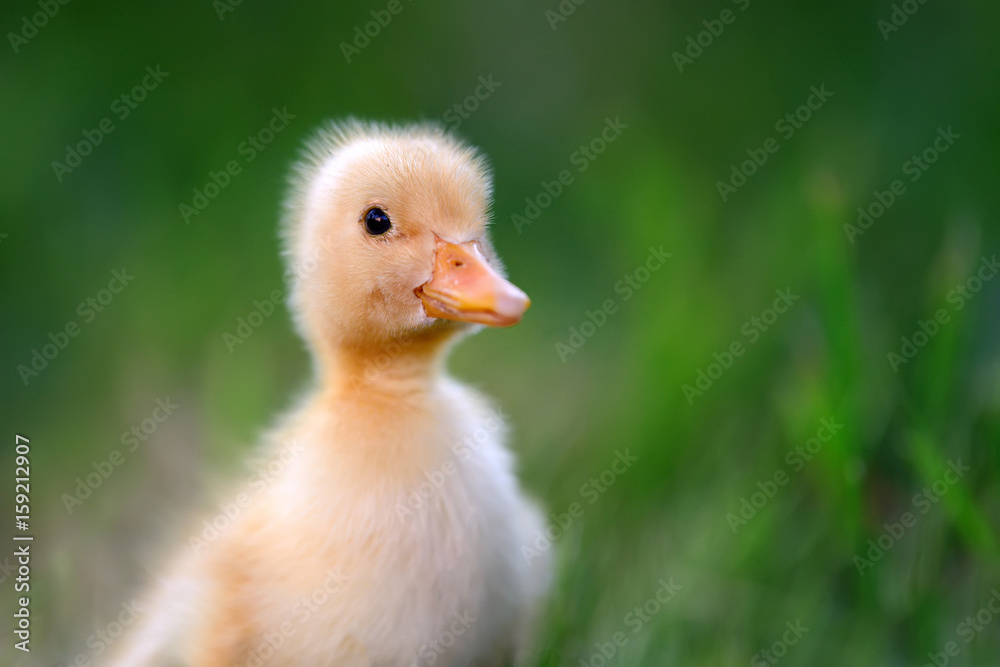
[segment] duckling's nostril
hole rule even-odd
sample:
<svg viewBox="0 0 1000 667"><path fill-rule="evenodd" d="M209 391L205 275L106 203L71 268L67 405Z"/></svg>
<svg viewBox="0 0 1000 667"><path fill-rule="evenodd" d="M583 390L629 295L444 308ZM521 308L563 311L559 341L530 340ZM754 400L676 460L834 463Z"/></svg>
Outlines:
<svg viewBox="0 0 1000 667"><path fill-rule="evenodd" d="M461 260L452 260L452 267L455 268L461 268L465 265L464 264Z"/></svg>

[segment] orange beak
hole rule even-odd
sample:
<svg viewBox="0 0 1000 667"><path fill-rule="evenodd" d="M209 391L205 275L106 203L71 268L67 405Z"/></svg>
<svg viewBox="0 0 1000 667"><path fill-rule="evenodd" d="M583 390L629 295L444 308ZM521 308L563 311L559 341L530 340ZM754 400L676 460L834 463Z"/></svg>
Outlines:
<svg viewBox="0 0 1000 667"><path fill-rule="evenodd" d="M422 300L427 316L501 327L511 326L518 323L531 303L526 294L504 278L491 267L482 254L476 241L457 244L436 237L435 263L431 280L415 289L415 293Z"/></svg>

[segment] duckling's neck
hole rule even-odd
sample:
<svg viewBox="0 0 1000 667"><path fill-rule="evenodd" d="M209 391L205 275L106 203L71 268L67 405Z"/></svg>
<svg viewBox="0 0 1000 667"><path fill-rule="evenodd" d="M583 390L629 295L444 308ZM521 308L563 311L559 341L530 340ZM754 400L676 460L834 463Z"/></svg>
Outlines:
<svg viewBox="0 0 1000 667"><path fill-rule="evenodd" d="M337 395L378 394L388 396L409 396L430 391L436 381L443 377L445 359L450 348L450 341L443 339L404 338L371 345L342 344L320 355L320 375L324 391Z"/></svg>

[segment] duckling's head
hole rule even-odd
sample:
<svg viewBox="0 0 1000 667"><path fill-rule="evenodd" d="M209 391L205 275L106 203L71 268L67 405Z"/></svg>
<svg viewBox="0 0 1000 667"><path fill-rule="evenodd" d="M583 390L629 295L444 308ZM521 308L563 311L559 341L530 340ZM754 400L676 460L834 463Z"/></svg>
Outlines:
<svg viewBox="0 0 1000 667"><path fill-rule="evenodd" d="M354 348L378 347L399 338L447 339L472 325L508 326L517 323L530 303L525 294L503 277L503 270L487 235L492 180L482 156L434 126L394 127L353 121L324 127L309 144L304 158L297 166L285 222L285 252L293 282L290 304L302 334L316 347L339 345Z"/></svg>

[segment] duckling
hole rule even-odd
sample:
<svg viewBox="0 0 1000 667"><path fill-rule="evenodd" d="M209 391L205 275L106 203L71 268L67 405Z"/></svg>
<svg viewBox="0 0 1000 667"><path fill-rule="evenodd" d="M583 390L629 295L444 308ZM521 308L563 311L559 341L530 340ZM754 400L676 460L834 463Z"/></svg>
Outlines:
<svg viewBox="0 0 1000 667"><path fill-rule="evenodd" d="M309 144L294 172L283 225L284 255L293 279L287 304L314 360L314 386L265 438L264 451L276 473L234 493L240 511L213 540L200 539L176 559L150 594L144 621L122 645L116 665L189 665L195 667L286 665L499 665L523 658L550 579L550 563L544 555L522 556L544 525L538 508L520 491L501 418L485 397L446 375L444 362L454 342L483 326L504 327L518 323L530 303L527 295L507 280L486 231L493 184L483 156L433 125L395 126L350 121L323 127Z"/></svg>

